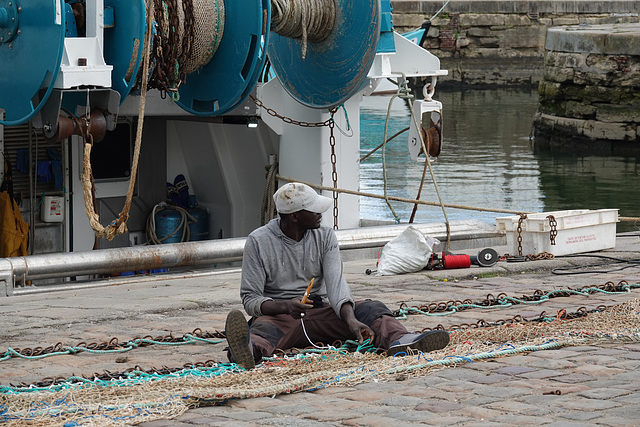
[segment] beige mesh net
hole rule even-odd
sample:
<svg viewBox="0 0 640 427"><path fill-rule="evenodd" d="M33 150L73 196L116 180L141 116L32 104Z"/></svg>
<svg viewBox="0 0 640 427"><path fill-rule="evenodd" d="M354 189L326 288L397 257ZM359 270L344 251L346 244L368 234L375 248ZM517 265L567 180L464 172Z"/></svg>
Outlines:
<svg viewBox="0 0 640 427"><path fill-rule="evenodd" d="M152 381L140 381L133 385L116 387L97 383L89 383L54 392L22 392L0 394L0 412L4 415L7 426L48 424L54 426L72 422L78 425L121 425L177 417L191 407L223 403L228 400L277 395L338 385L352 385L374 379L381 381L424 375L433 369L462 364L467 361L494 358L513 354L561 347L566 345L612 341L636 341L640 335L640 300L636 299L606 310L570 321L556 320L550 323L523 323L451 332L451 344L443 350L427 354L415 354L404 357L390 357L369 353L314 352L292 358L278 358L265 362L252 371L229 370L220 375L209 377L191 375L180 378L175 375L159 377Z"/></svg>

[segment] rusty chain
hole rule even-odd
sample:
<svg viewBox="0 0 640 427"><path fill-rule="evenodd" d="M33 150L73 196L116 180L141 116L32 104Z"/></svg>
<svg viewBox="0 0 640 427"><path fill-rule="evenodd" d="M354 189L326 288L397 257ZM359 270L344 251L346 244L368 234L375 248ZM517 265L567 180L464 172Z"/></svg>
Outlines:
<svg viewBox="0 0 640 427"><path fill-rule="evenodd" d="M518 221L517 230L518 255L523 257L522 250L522 224L525 219L527 219L527 214L522 213L524 214L520 214L520 217Z"/></svg>
<svg viewBox="0 0 640 427"><path fill-rule="evenodd" d="M550 229L550 244L555 246L556 242L555 240L558 233L557 230L557 222L554 216L553 215L549 215L546 217L549 221Z"/></svg>
<svg viewBox="0 0 640 427"><path fill-rule="evenodd" d="M173 99L177 100L179 86L186 80L186 74L182 69L192 54L196 34L194 10L192 0L181 0L184 18L182 24L182 39L180 43L180 21L178 11L178 0L152 0L156 22L155 28L156 32L153 38L152 59L154 65L149 76L138 76L137 88L141 86L140 79L144 78L148 79L148 87L158 89L161 93L162 98L166 98L166 93L170 93Z"/></svg>
<svg viewBox="0 0 640 427"><path fill-rule="evenodd" d="M315 123L300 121L281 115L275 110L269 107L265 106L263 102L251 94L250 97L257 106L265 110L268 114L281 120L285 123L302 127L309 128L329 127L330 131L330 136L329 141L331 149L331 153L330 158L332 167L333 197L334 206L333 207L333 211L334 229L338 229L338 218L339 214L338 205L338 192L337 159L335 147L336 147L335 126L334 116L338 109L336 107L329 110L331 117L323 122L315 122Z"/></svg>
<svg viewBox="0 0 640 427"><path fill-rule="evenodd" d="M547 322L549 317L545 310L536 317L528 319L520 315L516 315L510 318L501 319L490 322L481 319L474 323L465 323L452 325L446 328L441 323L432 328L428 327L415 331L420 333L433 330L438 330L457 331L461 330L485 328L496 326L500 326L519 323L538 323ZM590 314L604 311L611 307L604 305L600 305L593 309L589 310L584 307L579 307L576 312L570 313L563 309L552 315L556 319L564 321L587 317Z"/></svg>
<svg viewBox="0 0 640 427"><path fill-rule="evenodd" d="M152 342L165 343L181 343L185 341L187 334L180 337L176 337L172 333L167 335L154 337L150 335L141 337L137 337L125 342L120 342L116 336L106 341L100 343L96 342L80 342L72 347L98 351L117 350L126 349L131 342L135 342L137 347L147 347L155 344ZM14 348L13 350L20 355L30 357L39 356L66 351L64 350L70 348L59 342L54 345L45 348L41 347L29 348ZM225 339L226 335L222 332L216 330L215 332L203 332L200 328L196 328L190 335L204 339Z"/></svg>
<svg viewBox="0 0 640 427"><path fill-rule="evenodd" d="M547 295L541 290L536 290L530 295L524 295L517 298L523 302L514 301L513 298L509 300L510 305L518 305L524 302L535 302L547 298L567 297L578 294L576 292L592 294L598 292L598 290L609 292L621 292L625 291L629 284L625 279L616 284L611 281L599 286L588 285L580 288L568 288L564 291L560 290ZM501 293L496 296L492 294L488 294L484 300L474 302L470 299L460 300L450 300L438 302L433 302L421 305L415 305L410 307L425 313L439 313L451 311L454 306L456 311L471 310L474 307L464 307L464 305L472 305L484 307L492 307L502 305L501 301L509 296L505 293ZM411 308L405 303L401 303L399 309L392 314L397 317L402 309Z"/></svg>

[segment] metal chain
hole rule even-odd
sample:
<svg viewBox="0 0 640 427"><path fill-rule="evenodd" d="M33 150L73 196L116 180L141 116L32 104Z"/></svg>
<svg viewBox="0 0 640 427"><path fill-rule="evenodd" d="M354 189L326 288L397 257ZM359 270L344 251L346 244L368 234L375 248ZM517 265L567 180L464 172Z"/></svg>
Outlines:
<svg viewBox="0 0 640 427"><path fill-rule="evenodd" d="M196 34L195 25L194 9L192 0L182 0L182 4L184 16L184 21L183 25L184 31L182 42L182 46L180 55L178 59L178 66L184 66L191 56ZM186 73L182 70L178 70L181 84L186 82Z"/></svg>
<svg viewBox="0 0 640 427"><path fill-rule="evenodd" d="M331 125L333 121L333 117L330 118L323 122L310 123L310 122L299 121L285 116L280 115L277 111L269 107L266 107L261 100L250 94L250 97L258 107L263 109L270 115L277 118L281 119L285 123L307 128L316 128L328 126L332 126Z"/></svg>
<svg viewBox="0 0 640 427"><path fill-rule="evenodd" d="M547 218L549 219L550 231L550 244L555 246L556 242L555 240L558 233L557 230L557 222L554 216L552 215L548 215Z"/></svg>
<svg viewBox="0 0 640 427"><path fill-rule="evenodd" d="M628 292L630 288L629 284L625 279L616 284L611 281L599 286L588 285L580 288L568 288L565 290L556 290L546 293L541 290L536 290L530 295L526 295L516 298L511 298L505 293L501 293L496 296L492 294L488 294L484 300L474 302L469 299L461 300L451 300L412 306L412 308L424 313L440 313L454 310L457 312L482 307L491 307L503 305L508 300L509 306L517 305L527 302L535 302L547 299L577 295L592 294L600 291L611 292ZM401 310L411 308L405 303L401 303L399 309L393 313L395 317L399 316Z"/></svg>
<svg viewBox="0 0 640 427"><path fill-rule="evenodd" d="M334 187L333 196L333 200L334 204L333 209L334 229L337 230L338 228L338 217L339 213L338 206L338 191L337 158L335 149L336 141L334 133L335 123L333 119L334 114L337 112L337 108L335 108L330 110L331 114L331 120L329 125L330 131L330 135L331 157L332 171L333 189Z"/></svg>
<svg viewBox="0 0 640 427"><path fill-rule="evenodd" d="M527 214L522 213L524 214L520 214L520 217L518 221L517 232L518 252L519 256L523 256L522 249L522 234L521 236L522 230L522 224L525 219L527 219Z"/></svg>
<svg viewBox="0 0 640 427"><path fill-rule="evenodd" d="M335 132L335 125L334 116L338 109L339 108L333 108L329 110L331 114L330 118L323 122L317 122L313 123L300 121L284 116L283 116L273 109L265 106L262 101L250 94L250 97L258 107L263 109L271 116L281 119L285 123L307 128L329 127L330 131L330 136L329 140L331 148L331 154L330 158L332 166L333 195L334 207L333 206L334 229L338 230L338 218L339 214L338 201L338 193L337 159L335 147L336 143Z"/></svg>
<svg viewBox="0 0 640 427"><path fill-rule="evenodd" d="M153 343L143 341L146 340L161 343L184 343L187 333L181 337L177 337L172 334L168 335L155 337L148 335L141 337L136 337L124 343L120 341L115 337L101 343L91 342L93 343L82 342L78 343L73 347L104 351L109 350L118 350L127 347L131 342L135 342L137 347L144 347L153 345ZM29 357L46 355L52 353L58 353L63 351L70 346L64 346L60 341L54 345L45 348L41 347L29 348L13 348L13 351L23 356ZM207 339L215 338L220 339L226 339L226 333L218 331L212 332L203 332L200 328L196 328L190 335L200 338Z"/></svg>
<svg viewBox="0 0 640 427"><path fill-rule="evenodd" d="M465 323L452 325L447 328L440 324L432 328L427 327L416 332L421 333L432 330L445 330L449 331L473 329L484 328L495 326L500 326L518 323L529 323L533 322L537 323L548 322L549 317L544 310L538 317L528 319L520 315L516 315L511 318L501 319L492 322L488 322L483 319L478 320L476 323ZM612 306L601 305L588 311L586 307L579 307L576 312L570 313L564 309L558 310L556 314L552 315L554 319L556 318L563 321L587 317L589 314L603 312Z"/></svg>

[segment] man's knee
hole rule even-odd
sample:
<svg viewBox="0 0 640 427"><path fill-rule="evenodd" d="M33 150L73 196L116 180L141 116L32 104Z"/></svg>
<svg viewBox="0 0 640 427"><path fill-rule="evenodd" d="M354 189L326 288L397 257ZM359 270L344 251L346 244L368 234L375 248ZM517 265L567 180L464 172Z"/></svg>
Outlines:
<svg viewBox="0 0 640 427"><path fill-rule="evenodd" d="M250 333L259 336L263 338L267 341L275 348L280 340L285 334L282 330L275 325L268 322L260 321L254 321L251 325L250 329Z"/></svg>
<svg viewBox="0 0 640 427"><path fill-rule="evenodd" d="M355 315L358 320L363 323L370 327L371 327L376 320L384 315L393 316L392 312L387 308L385 304L379 301L367 300L357 304L355 310Z"/></svg>

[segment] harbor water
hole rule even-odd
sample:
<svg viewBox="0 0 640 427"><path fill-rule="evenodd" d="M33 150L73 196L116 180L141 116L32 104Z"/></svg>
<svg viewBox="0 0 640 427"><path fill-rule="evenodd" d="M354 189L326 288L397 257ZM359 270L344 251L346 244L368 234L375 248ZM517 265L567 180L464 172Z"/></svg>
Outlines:
<svg viewBox="0 0 640 427"><path fill-rule="evenodd" d="M443 103L444 129L441 155L431 164L443 203L484 208L504 209L522 212L544 212L572 209L593 209L618 208L620 216L640 217L640 158L597 155L586 152L563 153L535 150L530 139L532 121L538 105L538 95L535 89L505 89L437 92L435 99ZM386 144L385 156L388 195L411 199L417 197L425 163L411 160L408 149L408 131ZM383 142L385 122L391 96L366 96L361 107L361 157L365 155ZM381 149L362 161L360 167L361 191L384 195L383 153ZM394 222L394 215L384 199L361 198L361 218ZM388 123L388 138L410 125L410 111L405 101L395 98ZM448 220L476 219L495 224L495 218L512 214L446 208ZM443 222L444 214L440 207L420 205L415 216L415 222ZM427 172L420 200L439 202L433 181ZM392 206L401 222L409 222L413 204L391 201ZM618 232L640 230L640 224L618 223Z"/></svg>

